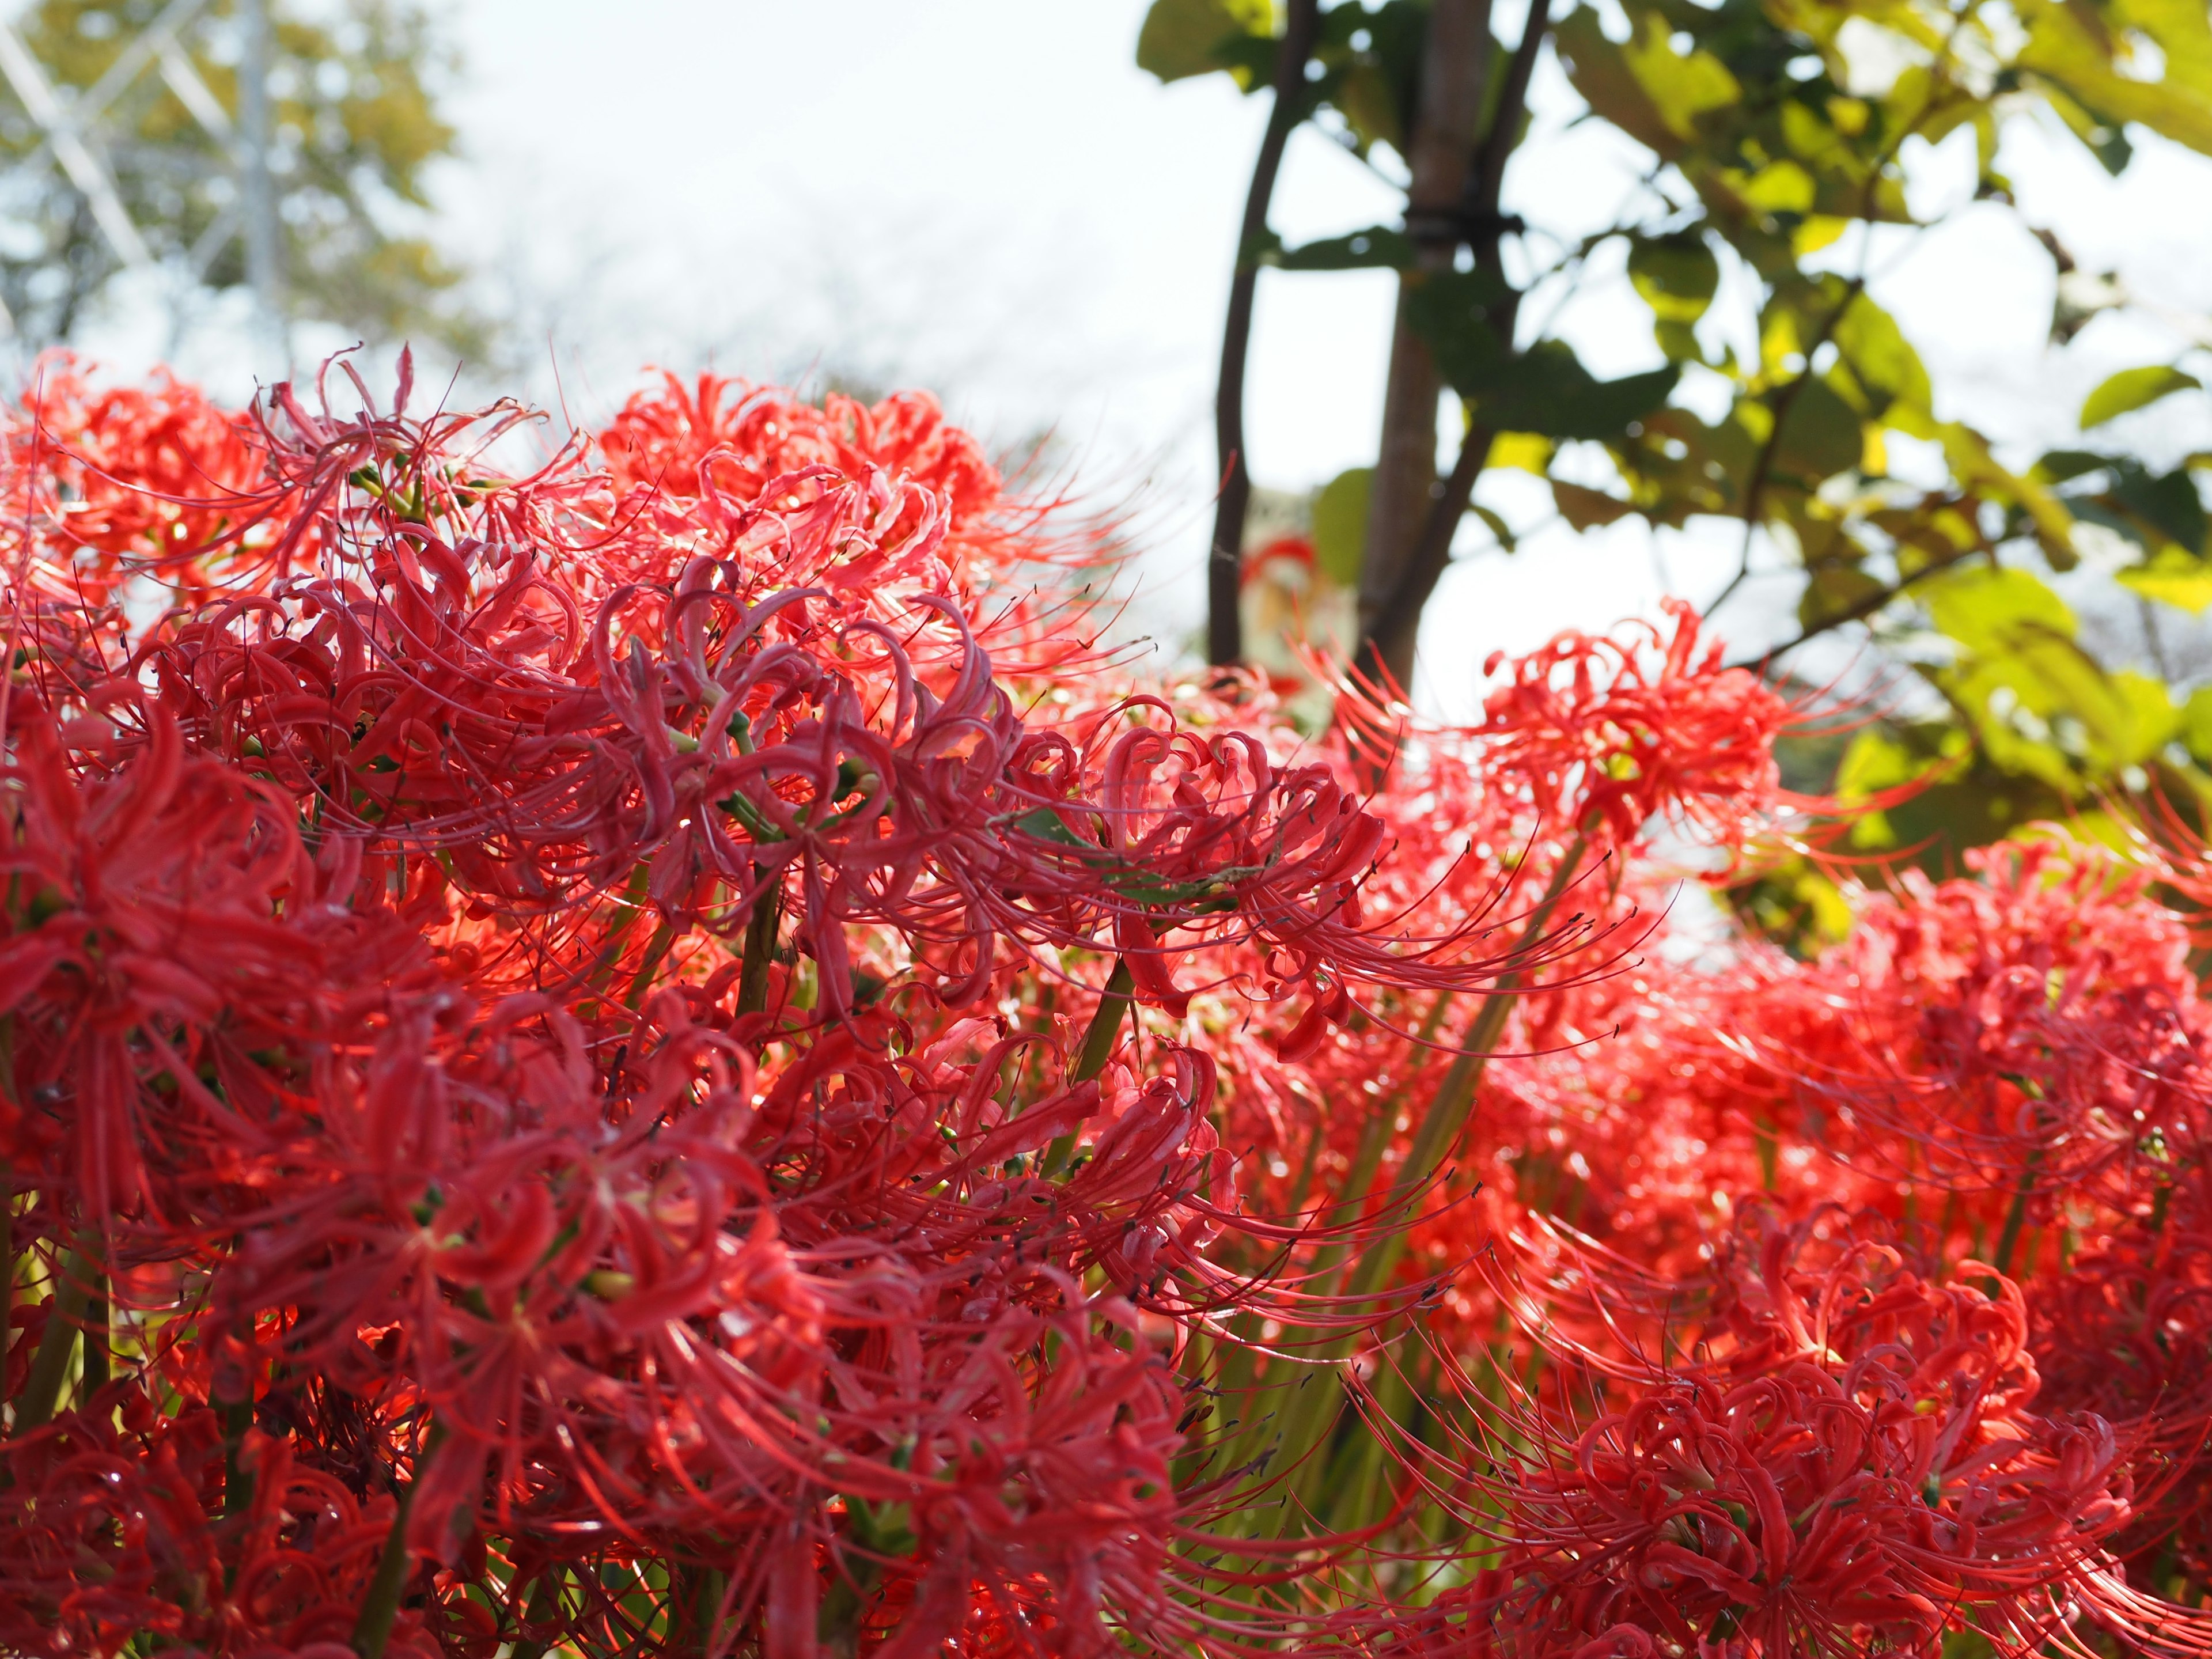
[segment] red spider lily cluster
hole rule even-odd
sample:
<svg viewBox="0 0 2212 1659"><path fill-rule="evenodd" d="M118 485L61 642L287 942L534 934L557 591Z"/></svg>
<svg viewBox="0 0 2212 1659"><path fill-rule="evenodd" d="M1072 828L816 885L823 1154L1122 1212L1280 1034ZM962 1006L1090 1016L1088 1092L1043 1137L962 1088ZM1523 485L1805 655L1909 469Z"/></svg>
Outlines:
<svg viewBox="0 0 2212 1659"><path fill-rule="evenodd" d="M1304 736L1261 685L1142 682L1121 664L1082 582L1105 545L1054 503L1024 499L926 397L862 404L673 379L530 467L525 411L414 415L405 362L388 401L349 377L226 411L175 381L120 387L50 361L5 424L0 1099L8 1297L0 1467L0 1653L285 1659L668 1654L781 1658L1308 1651L1739 1658L1939 1650L1966 1632L1999 1654L2212 1650L2212 1097L2185 859L2106 855L2057 838L1995 851L1966 878L1868 894L1847 942L1807 961L1747 939L1692 957L1668 945L1680 850L1731 868L1814 807L1780 792L1772 746L1795 711L1709 647L1691 612L1510 663L1474 726L1408 732L1347 690L1334 732Z"/></svg>

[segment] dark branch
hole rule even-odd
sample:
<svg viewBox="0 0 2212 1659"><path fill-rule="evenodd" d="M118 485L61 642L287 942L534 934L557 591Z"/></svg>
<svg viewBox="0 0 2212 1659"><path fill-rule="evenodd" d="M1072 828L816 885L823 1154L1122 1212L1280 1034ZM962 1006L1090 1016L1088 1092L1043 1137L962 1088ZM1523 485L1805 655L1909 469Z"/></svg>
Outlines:
<svg viewBox="0 0 2212 1659"><path fill-rule="evenodd" d="M1290 0L1285 33L1280 44L1273 86L1273 103L1258 155L1243 216L1225 325L1216 403L1217 441L1222 482L1208 562L1207 660L1215 666L1234 666L1243 656L1239 604L1242 546L1251 490L1243 429L1244 386L1257 275L1272 195L1288 137L1306 112L1304 71L1318 27L1318 0Z"/></svg>

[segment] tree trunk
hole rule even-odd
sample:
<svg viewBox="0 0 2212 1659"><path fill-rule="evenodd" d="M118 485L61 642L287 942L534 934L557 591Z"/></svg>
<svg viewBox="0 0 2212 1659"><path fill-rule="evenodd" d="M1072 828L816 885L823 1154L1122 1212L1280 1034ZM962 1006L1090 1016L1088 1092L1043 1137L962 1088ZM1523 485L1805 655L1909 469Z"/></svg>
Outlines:
<svg viewBox="0 0 2212 1659"><path fill-rule="evenodd" d="M1437 499L1437 416L1442 382L1431 355L1406 319L1407 284L1418 283L1422 273L1451 268L1491 58L1490 0L1434 0L1408 155L1411 175L1406 223L1416 246L1415 267L1403 283L1389 359L1382 437L1371 495L1360 585L1359 613L1362 640L1370 639L1399 589ZM1402 642L1378 641L1380 665L1402 687L1410 690L1413 655L1410 632Z"/></svg>
<svg viewBox="0 0 2212 1659"><path fill-rule="evenodd" d="M1290 0L1273 88L1273 103L1255 166L1243 220L1225 325L1216 404L1220 489L1208 563L1207 660L1214 666L1233 666L1243 659L1240 605L1243 541L1251 490L1243 430L1244 383L1258 270L1258 256L1278 172L1288 137L1301 118L1305 66L1311 52L1318 21L1318 0Z"/></svg>

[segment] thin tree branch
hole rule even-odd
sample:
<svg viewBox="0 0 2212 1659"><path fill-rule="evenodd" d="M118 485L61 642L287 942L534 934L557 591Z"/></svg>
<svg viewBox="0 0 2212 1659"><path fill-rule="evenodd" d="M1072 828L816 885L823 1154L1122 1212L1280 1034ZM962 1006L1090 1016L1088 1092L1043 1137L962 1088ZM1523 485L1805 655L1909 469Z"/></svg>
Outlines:
<svg viewBox="0 0 2212 1659"><path fill-rule="evenodd" d="M1863 598L1802 631L1796 638L1753 656L1738 659L1727 665L1732 668L1761 668L1828 632L1869 617L1929 577L1948 568L1988 550L1978 544L1942 556L1889 587Z"/></svg>
<svg viewBox="0 0 2212 1659"><path fill-rule="evenodd" d="M1290 0L1285 35L1279 44L1272 107L1255 165L1243 216L1225 324L1216 403L1217 441L1221 483L1207 570L1209 664L1232 666L1243 659L1240 599L1242 546L1251 490L1243 428L1244 387L1260 253L1273 189L1288 137L1305 112L1304 73L1318 26L1318 0Z"/></svg>

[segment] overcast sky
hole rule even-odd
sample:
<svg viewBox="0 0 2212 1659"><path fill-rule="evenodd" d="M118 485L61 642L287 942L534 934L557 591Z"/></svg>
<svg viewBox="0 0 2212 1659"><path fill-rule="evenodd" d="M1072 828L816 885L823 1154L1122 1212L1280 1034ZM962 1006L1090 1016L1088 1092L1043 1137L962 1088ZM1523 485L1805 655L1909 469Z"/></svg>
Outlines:
<svg viewBox="0 0 2212 1659"><path fill-rule="evenodd" d="M465 153L439 179L445 239L489 272L490 292L532 340L527 389L592 418L620 401L645 362L784 378L817 368L866 381L930 384L963 418L1000 441L1052 428L1100 496L1135 499L1150 556L1144 614L1164 635L1194 629L1213 460L1209 406L1235 229L1266 107L1218 76L1163 88L1131 62L1143 0L436 0L464 65L449 106ZM2100 319L2063 354L2046 349L2052 267L2003 210L1984 205L1875 247L1873 289L1928 359L1953 414L2024 447L2065 441L2082 394L2110 369L2175 356L2179 326ZM1735 533L1722 526L1656 537L1626 523L1582 539L1538 528L1516 556L1481 552L1455 566L1430 611L1422 655L1430 697L1455 707L1485 653L1652 607L1663 586L1711 593L1736 554ZM1262 483L1303 489L1374 455L1392 291L1388 275L1266 276L1261 283L1248 421L1253 471ZM2016 120L2000 154L2032 218L2057 230L2089 270L2117 269L2136 294L2176 313L2212 310L2212 167L2152 140L2117 185L2072 144ZM1534 96L1540 128L1509 175L1508 204L1568 236L1612 222L1643 154L1597 124L1562 131L1577 106L1548 64ZM1325 137L1297 137L1278 192L1275 226L1292 241L1392 218L1396 192ZM1626 289L1617 258L1595 265L1559 324L1601 374L1656 364L1647 313ZM1915 205L1929 211L1963 198L1972 181L1969 133L1911 155ZM1773 584L1730 604L1729 628L1755 644L1784 631L1791 595ZM1548 493L1525 475L1486 480L1484 498L1524 529L1549 517ZM2165 448L2212 447L2212 432L2164 415L2150 439ZM1501 33L1517 29L1516 0L1499 0Z"/></svg>

